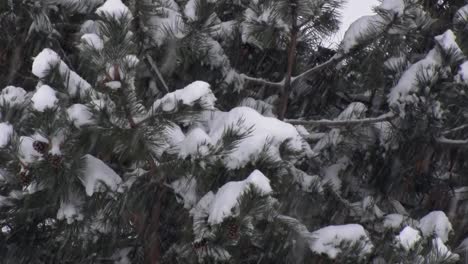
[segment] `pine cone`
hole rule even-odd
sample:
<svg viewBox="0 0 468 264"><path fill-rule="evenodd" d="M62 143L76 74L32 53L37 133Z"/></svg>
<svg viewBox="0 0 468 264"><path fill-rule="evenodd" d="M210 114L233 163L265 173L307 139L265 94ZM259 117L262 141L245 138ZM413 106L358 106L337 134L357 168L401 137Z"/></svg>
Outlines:
<svg viewBox="0 0 468 264"><path fill-rule="evenodd" d="M239 225L236 223L229 223L227 227L228 231L228 237L232 240L236 240L238 238L239 234Z"/></svg>
<svg viewBox="0 0 468 264"><path fill-rule="evenodd" d="M33 149L42 154L45 154L49 148L49 144L45 142L39 141L34 141L33 144Z"/></svg>
<svg viewBox="0 0 468 264"><path fill-rule="evenodd" d="M206 247L208 243L206 239L202 239L202 240L193 243L193 246L195 250L199 250L202 249Z"/></svg>
<svg viewBox="0 0 468 264"><path fill-rule="evenodd" d="M30 175L29 171L21 171L19 175L19 179L21 183L23 186L27 186L31 183L32 179L31 175Z"/></svg>
<svg viewBox="0 0 468 264"><path fill-rule="evenodd" d="M62 156L60 155L54 154L50 154L47 156L47 160L51 166L55 168L59 168L61 166L62 160Z"/></svg>

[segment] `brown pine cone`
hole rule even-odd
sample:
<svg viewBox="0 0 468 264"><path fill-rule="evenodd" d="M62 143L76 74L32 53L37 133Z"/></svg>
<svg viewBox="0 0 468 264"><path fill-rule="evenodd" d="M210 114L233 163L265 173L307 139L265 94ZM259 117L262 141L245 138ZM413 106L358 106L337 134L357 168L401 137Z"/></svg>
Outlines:
<svg viewBox="0 0 468 264"><path fill-rule="evenodd" d="M207 243L208 243L206 239L202 239L202 240L193 243L193 248L196 250L204 249L207 245Z"/></svg>
<svg viewBox="0 0 468 264"><path fill-rule="evenodd" d="M62 161L62 156L60 155L54 154L50 154L47 156L47 160L52 167L57 168L61 167Z"/></svg>
<svg viewBox="0 0 468 264"><path fill-rule="evenodd" d="M49 148L49 144L45 142L39 141L34 141L33 144L34 151L35 150L41 154L45 154Z"/></svg>
<svg viewBox="0 0 468 264"><path fill-rule="evenodd" d="M238 238L239 234L239 225L236 223L229 223L227 227L228 233L228 237L232 240L234 240Z"/></svg>
<svg viewBox="0 0 468 264"><path fill-rule="evenodd" d="M32 179L31 175L30 175L29 171L21 171L19 174L19 179L21 183L23 186L27 186L31 183Z"/></svg>

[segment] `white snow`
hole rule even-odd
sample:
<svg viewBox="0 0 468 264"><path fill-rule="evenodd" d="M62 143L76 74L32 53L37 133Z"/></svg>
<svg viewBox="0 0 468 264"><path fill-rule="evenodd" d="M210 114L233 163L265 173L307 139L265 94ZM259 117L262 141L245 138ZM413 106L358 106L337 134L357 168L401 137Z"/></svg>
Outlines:
<svg viewBox="0 0 468 264"><path fill-rule="evenodd" d="M455 76L455 80L460 83L468 84L468 61L466 61L460 65L459 68L458 74Z"/></svg>
<svg viewBox="0 0 468 264"><path fill-rule="evenodd" d="M323 180L324 184L330 184L334 191L339 192L340 192L341 188L341 184L340 173L347 168L350 163L349 159L345 157L343 157L334 164L325 168L323 173L324 175Z"/></svg>
<svg viewBox="0 0 468 264"><path fill-rule="evenodd" d="M100 30L99 27L99 22L94 20L87 20L81 25L80 29L80 33L85 34L94 34L99 35Z"/></svg>
<svg viewBox="0 0 468 264"><path fill-rule="evenodd" d="M458 10L454 16L454 24L461 23L465 23L468 19L468 5L466 5L464 6Z"/></svg>
<svg viewBox="0 0 468 264"><path fill-rule="evenodd" d="M272 189L270 185L270 180L258 170L253 171L249 177L243 181L229 182L222 186L218 191L215 196L210 208L210 213L207 221L211 224L217 224L221 223L224 219L232 214L232 209L237 205L238 199L244 192L248 190L249 186L252 185L256 187L262 194L266 195L271 193Z"/></svg>
<svg viewBox="0 0 468 264"><path fill-rule="evenodd" d="M129 68L135 68L138 64L140 61L137 56L133 55L128 55L124 57L123 61L125 65Z"/></svg>
<svg viewBox="0 0 468 264"><path fill-rule="evenodd" d="M216 98L212 92L208 83L200 81L196 81L182 89L177 90L171 93L166 94L163 98L156 100L153 106L154 109L161 107L163 111L167 112L172 111L176 109L178 103L182 103L183 105L192 106L198 101L207 109L214 109L214 105Z"/></svg>
<svg viewBox="0 0 468 264"><path fill-rule="evenodd" d="M5 102L11 106L14 106L22 104L25 100L26 95L26 91L23 88L11 86L8 86L1 90L0 95L0 106L4 105Z"/></svg>
<svg viewBox="0 0 468 264"><path fill-rule="evenodd" d="M381 31L385 24L385 20L379 15L374 15L370 16L364 16L360 18L353 22L345 33L342 41L340 45L343 52L347 53L358 44Z"/></svg>
<svg viewBox="0 0 468 264"><path fill-rule="evenodd" d="M409 226L406 226L400 233L396 238L397 241L401 247L407 251L409 251L414 248L414 247L418 241L419 242L422 238L418 230L416 230Z"/></svg>
<svg viewBox="0 0 468 264"><path fill-rule="evenodd" d="M444 51L450 51L454 52L459 55L462 55L463 53L458 45L456 41L456 37L452 30L448 30L443 34L435 37L435 39Z"/></svg>
<svg viewBox="0 0 468 264"><path fill-rule="evenodd" d="M373 246L365 230L361 225L357 224L349 224L345 225L333 225L322 228L311 233L313 238L310 244L311 250L319 254L325 254L329 257L333 259L337 257L337 255L341 253L340 245L343 243L347 243L354 244L362 243L362 250L360 253L364 255L371 253L373 249Z"/></svg>
<svg viewBox="0 0 468 264"><path fill-rule="evenodd" d="M404 216L400 214L396 214L389 214L384 217L383 225L385 227L383 228L395 230L400 228L403 223L404 219Z"/></svg>
<svg viewBox="0 0 468 264"><path fill-rule="evenodd" d="M61 60L57 53L50 49L46 48L36 56L33 62L32 69L32 73L39 78L43 78L47 76L51 69L57 66L57 65Z"/></svg>
<svg viewBox="0 0 468 264"><path fill-rule="evenodd" d="M446 262L443 263L453 263L457 262L460 258L461 257L457 254L451 252L444 243L441 238L437 237L433 239L432 238L432 243L433 249L429 254L429 256L431 256L436 259L444 259Z"/></svg>
<svg viewBox="0 0 468 264"><path fill-rule="evenodd" d="M96 14L98 15L112 17L119 19L123 17L124 16L131 18L131 14L127 6L123 4L121 0L107 0L105 3L96 10Z"/></svg>
<svg viewBox="0 0 468 264"><path fill-rule="evenodd" d="M102 190L101 183L104 183L110 190L115 191L117 190L118 186L122 181L120 177L109 167L102 161L98 159L91 155L87 154L83 158L85 164L84 168L82 172L82 176L81 180L86 190L87 196L92 196L96 191L98 192Z"/></svg>
<svg viewBox="0 0 468 264"><path fill-rule="evenodd" d="M39 87L33 96L31 100L32 100L34 109L40 112L44 112L44 110L49 109L51 109L55 107L58 101L58 98L56 97L56 93L54 89L47 85L41 85L43 86Z"/></svg>
<svg viewBox="0 0 468 264"><path fill-rule="evenodd" d="M82 41L88 45L95 48L97 50L102 50L104 46L104 42L103 41L97 34L93 33L86 33L88 34L84 34L81 38Z"/></svg>
<svg viewBox="0 0 468 264"><path fill-rule="evenodd" d="M35 58L33 63L32 70L33 74L39 78L43 78L47 76L51 69L58 66L59 73L64 81L64 84L67 89L70 96L76 96L78 91L83 96L87 90L91 89L91 85L83 79L75 72L69 69L69 67L61 60L59 55L53 51L46 48Z"/></svg>
<svg viewBox="0 0 468 264"><path fill-rule="evenodd" d="M13 127L11 124L3 122L4 123L0 123L0 148L2 148L6 147L9 142L11 137L13 134Z"/></svg>
<svg viewBox="0 0 468 264"><path fill-rule="evenodd" d="M89 109L85 105L81 104L74 104L67 109L67 114L69 118L73 123L75 127L79 128L83 126L94 124L93 116Z"/></svg>
<svg viewBox="0 0 468 264"><path fill-rule="evenodd" d="M377 7L380 9L392 12L398 15L399 16L403 15L405 9L405 5L404 0L383 0L383 2Z"/></svg>
<svg viewBox="0 0 468 264"><path fill-rule="evenodd" d="M182 177L182 178L171 183L171 187L173 188L174 192L182 197L185 210L186 209L191 209L197 202L197 198L198 198L196 190L197 184L196 179L192 176L188 176L186 177Z"/></svg>
<svg viewBox="0 0 468 264"><path fill-rule="evenodd" d="M105 83L105 85L108 89L109 88L113 90L117 90L120 89L122 85L120 81L113 81Z"/></svg>
<svg viewBox="0 0 468 264"><path fill-rule="evenodd" d="M448 240L449 234L453 229L451 224L448 218L443 211L433 211L420 219L419 229L420 229L424 237L431 237L434 235L440 238L444 244Z"/></svg>
<svg viewBox="0 0 468 264"><path fill-rule="evenodd" d="M20 144L19 148L18 153L22 162L26 164L29 164L34 162L39 158L43 156L33 148L33 144L36 140L49 143L48 142L48 140L39 134L37 133L29 137L25 136L21 136L20 139Z"/></svg>
<svg viewBox="0 0 468 264"><path fill-rule="evenodd" d="M233 151L226 156L224 161L226 166L231 169L239 168L251 161L255 161L265 146L269 154L273 157L280 159L279 148L282 143L288 140L288 147L299 152L303 150L302 139L295 127L290 124L281 121L275 118L261 116L258 112L251 108L245 107L237 107L228 112L219 112L210 113L206 116L208 125L208 134L211 138L213 142L218 142L222 137L224 131L230 127L234 127L244 132L252 128L252 132L249 137L243 139Z"/></svg>
<svg viewBox="0 0 468 264"><path fill-rule="evenodd" d="M405 71L395 87L393 87L388 96L388 102L390 105L397 104L401 101L406 101L409 94L415 91L419 75L424 72L429 76L432 76L434 73L435 67L440 64L441 60L441 55L436 49L432 49L425 58L419 61L412 65Z"/></svg>
<svg viewBox="0 0 468 264"><path fill-rule="evenodd" d="M60 207L57 213L57 219L60 220L66 220L69 225L75 221L80 221L84 219L83 215L80 211L80 206L82 202L81 200L74 196L72 200L67 202L61 201Z"/></svg>
<svg viewBox="0 0 468 264"><path fill-rule="evenodd" d="M194 128L187 133L183 141L179 142L178 146L179 150L178 155L182 158L192 155L199 154L203 156L207 154L209 150L207 146L212 145L211 138L207 135L205 131L200 128Z"/></svg>
<svg viewBox="0 0 468 264"><path fill-rule="evenodd" d="M195 20L197 19L196 12L196 6L198 1L196 0L189 0L185 6L184 11L185 16L189 18L191 20Z"/></svg>
<svg viewBox="0 0 468 264"><path fill-rule="evenodd" d="M157 45L160 46L165 43L168 39L173 38L182 38L184 35L184 31L185 25L182 18L178 4L173 0L166 0L165 5L158 7L159 15L155 15L150 17L147 22L149 29L152 30L152 36ZM171 48L170 52L174 52L175 50Z"/></svg>
<svg viewBox="0 0 468 264"><path fill-rule="evenodd" d="M50 154L61 155L61 153L60 148L65 139L65 135L64 135L63 131L58 131L51 137L50 142L50 148L49 152Z"/></svg>

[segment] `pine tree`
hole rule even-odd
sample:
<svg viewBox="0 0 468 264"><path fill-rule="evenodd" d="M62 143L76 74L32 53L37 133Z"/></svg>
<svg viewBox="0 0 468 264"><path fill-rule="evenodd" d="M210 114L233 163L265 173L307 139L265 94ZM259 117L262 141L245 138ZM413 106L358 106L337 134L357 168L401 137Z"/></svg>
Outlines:
<svg viewBox="0 0 468 264"><path fill-rule="evenodd" d="M322 41L338 29L337 15L343 1L267 0L240 1L184 0L109 0L29 1L2 3L0 21L9 30L0 39L0 47L10 50L21 41L21 53L32 54L4 58L17 66L0 72L6 83L0 94L0 258L9 263L457 263L466 249L465 192L465 174L466 87L465 42L468 8L458 1L383 0L372 15L361 18L351 25L337 49L324 49ZM25 85L33 77L37 85Z"/></svg>

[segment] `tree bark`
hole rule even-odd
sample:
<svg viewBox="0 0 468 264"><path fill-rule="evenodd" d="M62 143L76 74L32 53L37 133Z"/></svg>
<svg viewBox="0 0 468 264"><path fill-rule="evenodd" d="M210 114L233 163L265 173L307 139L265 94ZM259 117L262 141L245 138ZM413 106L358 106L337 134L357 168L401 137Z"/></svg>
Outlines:
<svg viewBox="0 0 468 264"><path fill-rule="evenodd" d="M291 9L292 29L291 27L290 43L288 51L288 62L286 75L284 79L284 85L281 91L280 100L278 110L278 117L280 120L284 120L286 114L290 92L292 87L291 85L292 81L292 76L296 61L297 40L299 31L299 28L297 22L297 4L296 0L292 0L290 4Z"/></svg>

